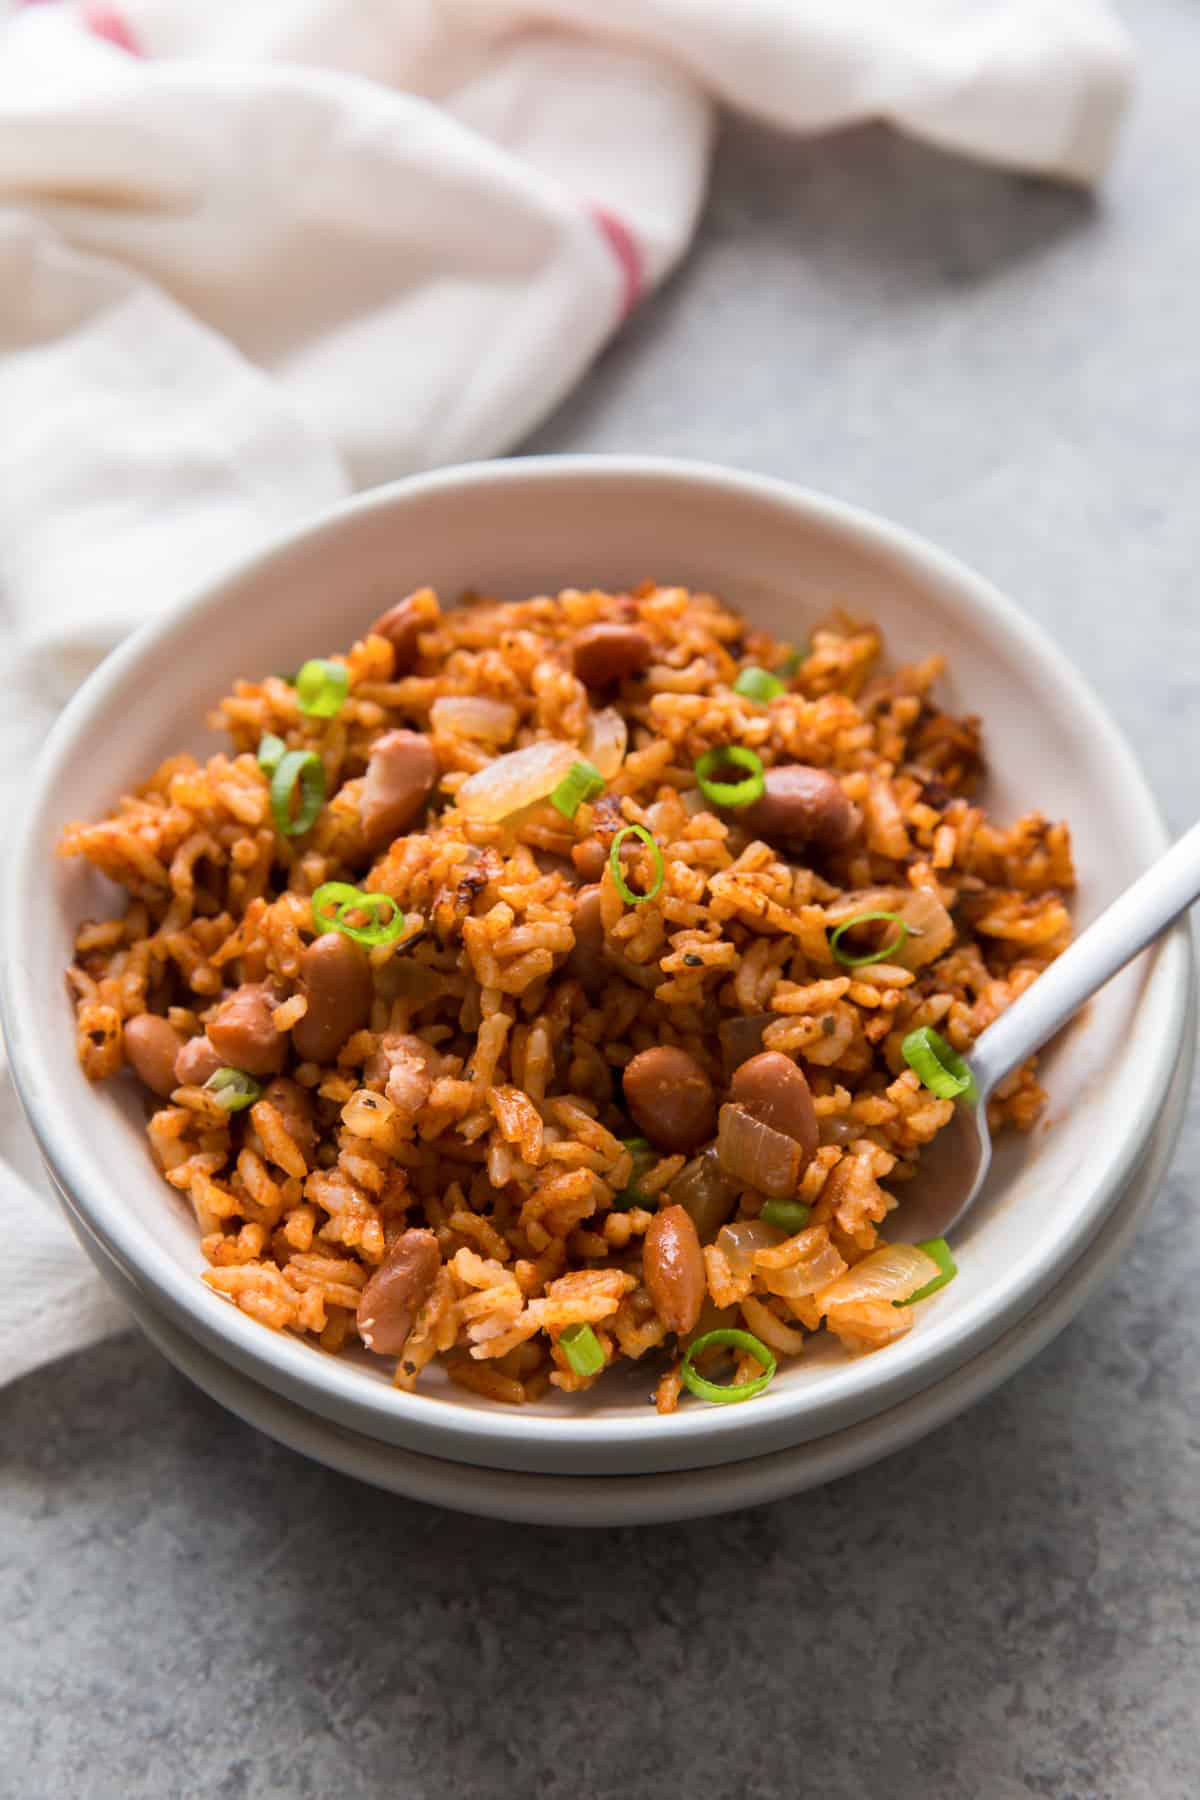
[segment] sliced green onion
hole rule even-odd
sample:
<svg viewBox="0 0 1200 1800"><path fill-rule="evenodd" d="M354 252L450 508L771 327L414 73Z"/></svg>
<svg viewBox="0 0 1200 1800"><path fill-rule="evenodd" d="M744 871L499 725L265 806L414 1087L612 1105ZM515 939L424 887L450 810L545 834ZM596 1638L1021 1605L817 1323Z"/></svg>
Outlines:
<svg viewBox="0 0 1200 1800"><path fill-rule="evenodd" d="M286 746L283 740L275 734L267 733L261 738L256 753L259 766L268 775L272 774L286 751Z"/></svg>
<svg viewBox="0 0 1200 1800"><path fill-rule="evenodd" d="M656 1155L645 1138L636 1137L621 1140L623 1147L631 1153L632 1167L628 1184L614 1196L613 1205L615 1210L626 1211L636 1206L648 1207L653 1205L652 1198L643 1193L638 1184L641 1176L656 1160Z"/></svg>
<svg viewBox="0 0 1200 1800"><path fill-rule="evenodd" d="M779 673L786 681L793 678L806 659L807 652L798 648L790 653L779 667Z"/></svg>
<svg viewBox="0 0 1200 1800"><path fill-rule="evenodd" d="M605 1366L605 1355L595 1332L589 1323L576 1323L565 1326L559 1334L558 1341L573 1372L583 1378L597 1375Z"/></svg>
<svg viewBox="0 0 1200 1800"><path fill-rule="evenodd" d="M846 967L856 968L884 960L902 949L910 933L909 925L899 913L883 910L863 912L846 920L835 929L829 939L829 947L834 960ZM839 948L841 937L851 929L874 921L894 923L898 928L898 935L879 949L857 956L848 955Z"/></svg>
<svg viewBox="0 0 1200 1800"><path fill-rule="evenodd" d="M609 868L618 891L624 901L629 905L639 905L653 899L662 888L665 872L664 860L661 850L650 831L639 823L623 826L613 837L609 855ZM620 863L620 849L623 841L632 835L637 837L650 849L654 861L655 873L652 885L645 893L635 893L625 881Z"/></svg>
<svg viewBox="0 0 1200 1800"><path fill-rule="evenodd" d="M805 1204L795 1201L774 1199L766 1202L761 1211L760 1217L765 1222L785 1231L790 1235L798 1233L807 1225L811 1209Z"/></svg>
<svg viewBox="0 0 1200 1800"><path fill-rule="evenodd" d="M891 1302L895 1307L906 1307L926 1298L946 1285L956 1276L958 1270L946 1240L940 1237L921 1242L916 1247L937 1263L941 1273L905 1300Z"/></svg>
<svg viewBox="0 0 1200 1800"><path fill-rule="evenodd" d="M362 891L352 884L337 882L329 882L317 887L311 898L313 925L318 935L337 928L337 912L345 904L354 905L361 904L363 898Z"/></svg>
<svg viewBox="0 0 1200 1800"><path fill-rule="evenodd" d="M383 893L360 893L351 900L343 902L338 908L334 921L336 929L354 942L370 948L393 943L403 934L406 916L391 897ZM356 910L368 913L369 923L362 925L350 922L348 915ZM380 911L390 909L387 915L381 919Z"/></svg>
<svg viewBox="0 0 1200 1800"><path fill-rule="evenodd" d="M258 1099L262 1091L260 1084L242 1070L229 1066L221 1066L203 1084L205 1091L212 1093L218 1104L231 1113L247 1108Z"/></svg>
<svg viewBox="0 0 1200 1800"><path fill-rule="evenodd" d="M295 683L298 705L307 715L320 718L332 718L341 710L349 689L349 672L345 665L318 658L306 661L298 671Z"/></svg>
<svg viewBox="0 0 1200 1800"><path fill-rule="evenodd" d="M402 935L406 917L393 899L386 894L365 892L350 884L331 881L322 885L312 894L311 903L314 929L319 935L334 929L358 943L370 947L392 943ZM367 913L369 922L365 924L352 922L350 914ZM387 916L381 920L381 909L387 909Z"/></svg>
<svg viewBox="0 0 1200 1800"><path fill-rule="evenodd" d="M737 1403L751 1398L764 1391L773 1378L777 1367L776 1359L767 1346L749 1332L732 1328L721 1328L705 1334L690 1344L680 1367L681 1378L692 1393L714 1404ZM761 1366L764 1372L741 1385L720 1384L707 1380L692 1365L696 1357L717 1344L748 1352Z"/></svg>
<svg viewBox="0 0 1200 1800"><path fill-rule="evenodd" d="M550 794L550 802L565 818L572 819L580 804L593 798L602 793L605 785L604 779L596 768L589 762L582 760L572 764L567 773Z"/></svg>
<svg viewBox="0 0 1200 1800"><path fill-rule="evenodd" d="M326 789L324 768L320 758L312 751L293 750L282 755L271 776L270 796L272 813L277 830L284 836L299 836L311 828L324 801ZM292 797L298 783L300 791L300 807L294 818L291 809Z"/></svg>
<svg viewBox="0 0 1200 1800"><path fill-rule="evenodd" d="M973 1101L977 1096L977 1087L969 1065L945 1040L937 1031L930 1027L921 1027L909 1033L903 1041L901 1048L904 1059L917 1074L926 1087L939 1098L954 1099L964 1096Z"/></svg>
<svg viewBox="0 0 1200 1800"><path fill-rule="evenodd" d="M748 806L761 797L765 789L763 764L758 756L749 748L734 746L713 748L703 753L695 762L694 769L700 789L706 799L719 806L738 808ZM729 767L745 769L747 773L743 781L727 782L712 779L716 771Z"/></svg>
<svg viewBox="0 0 1200 1800"><path fill-rule="evenodd" d="M742 696L764 704L786 691L784 682L775 675L759 667L750 667L741 671L733 686L733 691Z"/></svg>

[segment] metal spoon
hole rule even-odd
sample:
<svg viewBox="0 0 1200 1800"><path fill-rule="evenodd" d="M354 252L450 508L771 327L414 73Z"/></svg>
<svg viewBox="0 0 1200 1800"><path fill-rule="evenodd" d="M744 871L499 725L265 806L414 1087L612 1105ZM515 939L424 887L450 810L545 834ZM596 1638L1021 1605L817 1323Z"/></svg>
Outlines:
<svg viewBox="0 0 1200 1800"><path fill-rule="evenodd" d="M1200 827L1198 823L1113 903L980 1037L967 1061L976 1085L975 1097L957 1101L955 1115L922 1157L912 1194L904 1193L891 1236L913 1241L946 1234L960 1222L976 1200L987 1178L992 1152L986 1114L987 1102L999 1082L1052 1037L1093 995L1200 897Z"/></svg>

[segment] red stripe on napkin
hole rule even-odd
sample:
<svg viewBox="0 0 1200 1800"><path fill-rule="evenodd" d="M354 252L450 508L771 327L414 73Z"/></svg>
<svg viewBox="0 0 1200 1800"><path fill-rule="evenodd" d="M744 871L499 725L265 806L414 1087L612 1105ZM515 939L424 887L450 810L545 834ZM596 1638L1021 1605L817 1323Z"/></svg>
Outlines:
<svg viewBox="0 0 1200 1800"><path fill-rule="evenodd" d="M97 1L84 7L82 17L87 30L132 55L140 57L144 54L128 23L114 7Z"/></svg>
<svg viewBox="0 0 1200 1800"><path fill-rule="evenodd" d="M645 286L643 263L639 249L631 233L622 220L601 205L591 205L591 214L614 254L622 272L624 284L622 307L620 316L622 321L629 316L640 300Z"/></svg>

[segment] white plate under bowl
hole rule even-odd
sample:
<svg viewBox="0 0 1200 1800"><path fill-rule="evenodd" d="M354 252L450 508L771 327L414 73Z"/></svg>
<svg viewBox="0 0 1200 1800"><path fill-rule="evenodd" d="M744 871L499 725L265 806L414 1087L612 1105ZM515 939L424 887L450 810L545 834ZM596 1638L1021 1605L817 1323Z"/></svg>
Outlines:
<svg viewBox="0 0 1200 1800"><path fill-rule="evenodd" d="M925 1436L989 1393L1036 1355L1075 1315L1126 1254L1162 1180L1182 1124L1192 1070L1193 1021L1188 1050L1177 1072L1167 1106L1139 1169L1085 1251L1047 1294L995 1343L928 1389L871 1419L785 1451L715 1467L624 1477L549 1475L474 1468L413 1452L351 1432L295 1405L223 1362L172 1323L109 1262L107 1271L152 1342L178 1369L227 1410L303 1456L394 1494L467 1513L535 1525L590 1527L662 1523L732 1511L812 1489L869 1465ZM71 1219L85 1248L102 1267L108 1258L79 1220Z"/></svg>
<svg viewBox="0 0 1200 1800"><path fill-rule="evenodd" d="M113 908L115 892L83 864L56 862L55 843L65 820L99 815L175 748L216 748L201 721L236 675L278 668L349 642L385 602L428 580L450 599L469 586L513 598L575 582L622 588L647 576L715 588L759 623L794 641L837 602L880 620L896 658L949 657L948 704L984 715L992 772L986 801L1002 820L1034 806L1072 822L1081 877L1075 914L1082 925L1164 848L1165 835L1151 795L1113 722L1062 654L1009 602L969 570L895 525L785 484L693 465L635 459L565 458L487 464L425 476L350 502L132 638L88 681L60 720L31 779L25 818L5 875L6 929L0 936L0 998L17 1086L54 1177L113 1258L172 1323L257 1382L345 1427L428 1454L489 1467L605 1475L699 1467L776 1451L838 1430L901 1403L986 1349L1047 1294L1094 1235L1145 1151L1181 1050L1191 974L1190 939L1181 927L1106 989L1046 1062L1053 1128L1001 1144L988 1194L955 1239L962 1273L895 1346L853 1361L820 1344L751 1405L711 1410L690 1404L665 1421L648 1408L645 1373L615 1371L586 1395L506 1410L433 1376L427 1391L410 1396L391 1386L388 1367L363 1357L332 1358L289 1334L272 1334L205 1288L191 1208L166 1189L149 1161L140 1098L126 1082L92 1087L79 1071L62 977L78 919Z"/></svg>

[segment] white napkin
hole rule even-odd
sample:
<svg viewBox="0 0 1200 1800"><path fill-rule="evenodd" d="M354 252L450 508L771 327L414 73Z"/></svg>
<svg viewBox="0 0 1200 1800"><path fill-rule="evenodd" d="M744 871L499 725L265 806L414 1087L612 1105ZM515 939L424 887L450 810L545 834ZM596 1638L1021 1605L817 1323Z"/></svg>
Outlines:
<svg viewBox="0 0 1200 1800"><path fill-rule="evenodd" d="M873 118L971 155L1088 184L1103 174L1130 83L1131 48L1103 0L465 0L204 0L124 0L122 7L61 1L17 8L0 31L0 646L28 677L10 685L0 729L0 770L20 770L44 728L48 693L62 697L121 635L288 525L355 488L434 464L498 452L521 437L566 394L630 310L685 252L702 200L717 102L805 134ZM0 1380L106 1334L119 1316L25 1182L0 1163L0 1227L20 1266L0 1327ZM20 1161L11 1096L1 1095L0 1141ZM5 817L15 799L11 772L0 790Z"/></svg>

